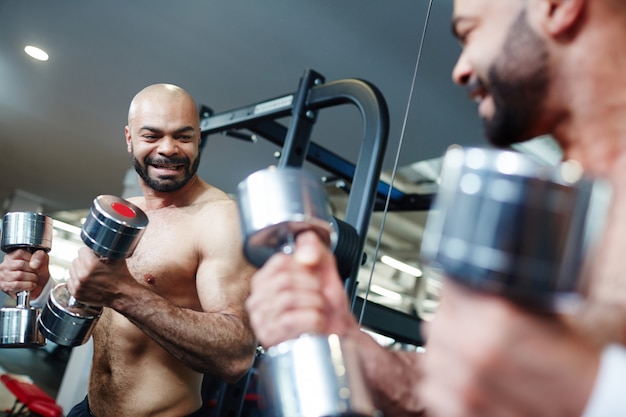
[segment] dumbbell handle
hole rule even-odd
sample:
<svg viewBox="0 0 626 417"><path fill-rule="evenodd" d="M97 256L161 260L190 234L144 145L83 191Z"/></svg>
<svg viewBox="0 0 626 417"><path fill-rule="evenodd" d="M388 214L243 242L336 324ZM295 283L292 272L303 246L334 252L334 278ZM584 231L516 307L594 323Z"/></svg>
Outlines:
<svg viewBox="0 0 626 417"><path fill-rule="evenodd" d="M295 235L292 233L287 233L287 237L286 235L287 240L283 246L281 247L281 251L286 254L292 254L295 252L296 244L295 239Z"/></svg>
<svg viewBox="0 0 626 417"><path fill-rule="evenodd" d="M16 307L21 308L30 308L30 290L24 290L16 293ZM38 247L34 247L29 246L22 248L26 250L32 255L38 250L45 250L47 253L47 250ZM18 248L8 249L5 248L6 253L10 252Z"/></svg>
<svg viewBox="0 0 626 417"><path fill-rule="evenodd" d="M28 308L30 304L30 291L25 290L17 293L16 298L16 307L23 308Z"/></svg>
<svg viewBox="0 0 626 417"><path fill-rule="evenodd" d="M84 305L84 304L77 300L74 296L70 296L69 300L68 301L68 307L80 307Z"/></svg>

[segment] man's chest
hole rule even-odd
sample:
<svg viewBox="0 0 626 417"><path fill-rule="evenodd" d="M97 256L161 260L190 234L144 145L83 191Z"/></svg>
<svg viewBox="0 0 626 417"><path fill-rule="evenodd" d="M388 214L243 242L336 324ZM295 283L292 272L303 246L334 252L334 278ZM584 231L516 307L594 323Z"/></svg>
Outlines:
<svg viewBox="0 0 626 417"><path fill-rule="evenodd" d="M188 293L191 288L195 294L195 280L200 258L196 235L184 217L176 219L172 217L165 219L160 218L150 219L150 222L131 257L127 259L127 265L131 273L137 281L151 288L156 292L167 298L175 297L179 294Z"/></svg>

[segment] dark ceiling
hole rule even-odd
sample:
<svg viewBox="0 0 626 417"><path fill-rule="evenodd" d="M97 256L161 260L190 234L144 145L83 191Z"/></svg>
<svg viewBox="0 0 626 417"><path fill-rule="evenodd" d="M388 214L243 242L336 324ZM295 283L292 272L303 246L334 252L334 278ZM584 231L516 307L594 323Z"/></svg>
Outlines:
<svg viewBox="0 0 626 417"><path fill-rule="evenodd" d="M450 33L451 0L408 0L274 1L184 0L85 1L1 0L0 5L0 196L6 199L20 191L38 199L47 211L88 208L96 195L122 193L124 176L130 165L123 138L127 107L133 95L148 84L159 82L177 83L193 94L198 102L220 113L296 91L300 77L309 68L321 73L327 82L351 78L364 79L377 87L384 96L390 111L389 140L383 170L392 171L397 157L399 167L441 155L451 143L483 144L475 107L463 90L452 83L449 75L460 48ZM205 180L233 193L238 182L254 171L274 163L277 147L264 139L251 143L215 134L208 139L199 172ZM360 115L354 106L340 106L321 110L311 140L354 162L364 135ZM37 45L50 53L49 62L37 62L22 52L26 44Z"/></svg>

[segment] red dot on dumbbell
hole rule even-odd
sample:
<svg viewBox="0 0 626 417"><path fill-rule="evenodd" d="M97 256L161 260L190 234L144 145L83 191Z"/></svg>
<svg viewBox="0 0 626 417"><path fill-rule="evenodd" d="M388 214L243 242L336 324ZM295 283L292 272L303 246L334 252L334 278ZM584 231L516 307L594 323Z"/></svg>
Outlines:
<svg viewBox="0 0 626 417"><path fill-rule="evenodd" d="M136 212L130 207L124 204L116 202L112 202L114 203L111 203L111 208L117 213L125 217L132 218L136 217Z"/></svg>

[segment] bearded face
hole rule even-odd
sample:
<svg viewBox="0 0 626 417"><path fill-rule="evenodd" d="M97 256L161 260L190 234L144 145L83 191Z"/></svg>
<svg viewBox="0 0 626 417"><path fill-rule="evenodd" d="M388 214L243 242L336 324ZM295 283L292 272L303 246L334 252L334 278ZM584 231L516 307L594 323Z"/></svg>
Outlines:
<svg viewBox="0 0 626 417"><path fill-rule="evenodd" d="M132 152L132 163L137 173L148 187L158 192L172 192L181 189L197 172L200 161L200 153L192 163L188 157L174 157L168 158L164 157L154 158L147 156L144 160L142 164L135 156ZM166 174L162 174L151 176L149 172L150 167L169 167L173 171L171 175Z"/></svg>
<svg viewBox="0 0 626 417"><path fill-rule="evenodd" d="M531 138L531 131L540 118L547 94L547 88L549 83L548 66L548 55L546 47L541 38L536 35L528 24L525 11L522 11L512 25L505 40L501 53L489 68L486 81L476 80L477 83L482 83L492 97L495 111L491 117L482 117L483 127L487 138L496 146L505 147Z"/></svg>

